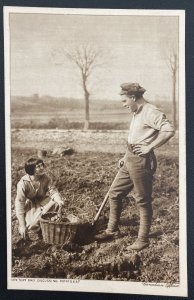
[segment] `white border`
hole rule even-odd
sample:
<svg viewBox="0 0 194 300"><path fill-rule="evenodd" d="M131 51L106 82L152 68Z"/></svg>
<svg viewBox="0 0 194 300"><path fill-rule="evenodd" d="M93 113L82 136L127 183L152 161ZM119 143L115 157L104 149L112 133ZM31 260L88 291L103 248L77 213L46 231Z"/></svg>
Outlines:
<svg viewBox="0 0 194 300"><path fill-rule="evenodd" d="M67 8L48 8L26 7L10 7L4 7L4 32L5 54L5 102L6 156L6 186L7 208L7 254L8 259L7 264L7 272L8 289L35 290L70 291L116 293L146 295L179 296L188 296L187 277L187 242L186 237L187 233L186 228L186 142L185 101L185 14L185 10L163 10L109 9L89 9ZM137 282L119 282L96 280L83 280L51 279L33 279L11 278L11 220L10 216L11 208L11 145L10 118L10 63L9 59L10 53L10 40L9 13L29 13L77 15L77 14L94 15L120 15L127 16L131 15L146 16L179 16L179 108L179 160L180 164L179 169L180 212L179 216L180 240L180 251L179 255L180 261L180 286L167 286L164 284L149 283L149 285Z"/></svg>

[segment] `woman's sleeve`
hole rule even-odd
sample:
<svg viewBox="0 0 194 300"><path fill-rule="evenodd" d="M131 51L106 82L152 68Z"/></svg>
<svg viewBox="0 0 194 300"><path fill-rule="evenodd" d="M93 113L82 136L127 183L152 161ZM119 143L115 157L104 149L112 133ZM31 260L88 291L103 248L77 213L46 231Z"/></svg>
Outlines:
<svg viewBox="0 0 194 300"><path fill-rule="evenodd" d="M15 201L16 216L19 218L19 216L24 215L25 213L25 204L26 200L25 191L25 186L23 181L19 181L17 185L17 193Z"/></svg>
<svg viewBox="0 0 194 300"><path fill-rule="evenodd" d="M52 178L48 177L48 188L49 196L52 197L50 198L54 200L56 197L62 200L63 201L64 201L62 196L54 184Z"/></svg>

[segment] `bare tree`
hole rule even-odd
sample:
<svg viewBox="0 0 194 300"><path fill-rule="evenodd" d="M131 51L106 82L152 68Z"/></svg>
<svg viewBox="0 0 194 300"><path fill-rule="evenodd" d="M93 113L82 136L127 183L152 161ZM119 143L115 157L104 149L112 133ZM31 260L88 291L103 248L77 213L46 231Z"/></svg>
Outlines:
<svg viewBox="0 0 194 300"><path fill-rule="evenodd" d="M91 93L89 87L89 79L95 70L95 68L101 67L104 64L102 51L96 47L86 44L88 45L82 45L71 47L70 50L64 49L58 51L58 56L60 55L61 59L62 59L60 63L57 64L65 63L65 59L73 63L79 69L81 77L81 84L83 89L85 102L85 115L84 128L86 131L89 127L90 117L90 105L89 107L90 97Z"/></svg>
<svg viewBox="0 0 194 300"><path fill-rule="evenodd" d="M172 50L174 49L172 48L170 55L169 53L168 62L169 70L170 70L172 78L172 115L173 123L176 130L177 125L176 116L176 93L177 77L178 63L178 59L177 52Z"/></svg>
<svg viewBox="0 0 194 300"><path fill-rule="evenodd" d="M171 75L172 81L172 118L175 129L177 128L177 117L176 119L177 113L177 109L176 105L177 101L177 92L176 94L177 88L178 78L177 73L178 75L178 66L179 68L178 59L178 39L175 35L172 37L167 37L167 39L163 44L164 53L166 62Z"/></svg>

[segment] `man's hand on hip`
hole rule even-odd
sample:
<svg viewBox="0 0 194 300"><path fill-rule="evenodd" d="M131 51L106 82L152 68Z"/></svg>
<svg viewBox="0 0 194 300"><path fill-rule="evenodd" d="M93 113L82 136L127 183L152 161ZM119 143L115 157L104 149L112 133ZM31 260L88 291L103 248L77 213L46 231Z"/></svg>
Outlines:
<svg viewBox="0 0 194 300"><path fill-rule="evenodd" d="M140 156L148 154L152 149L151 149L149 145L135 145L133 148L133 153L138 155Z"/></svg>

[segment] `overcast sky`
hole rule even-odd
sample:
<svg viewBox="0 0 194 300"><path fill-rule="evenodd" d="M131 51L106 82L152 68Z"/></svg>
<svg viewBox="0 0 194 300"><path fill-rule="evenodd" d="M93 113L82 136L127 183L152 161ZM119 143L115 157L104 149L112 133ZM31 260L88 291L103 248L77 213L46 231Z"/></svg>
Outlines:
<svg viewBox="0 0 194 300"><path fill-rule="evenodd" d="M57 50L65 47L73 47L80 44L87 43L95 47L100 47L104 52L105 65L92 74L90 81L92 98L99 99L119 99L118 94L120 90L120 84L124 82L139 82L147 91L146 96L154 100L158 95L166 97L171 97L171 76L166 62L164 49L170 40L176 40L178 35L178 17L174 16L112 16L78 15L34 14L17 13L12 13L10 19L10 38L11 60L11 95L31 95L35 93L59 97L66 97L83 98L83 92L80 85L79 74L74 65L70 63L62 64L54 58L52 54L57 52Z"/></svg>

